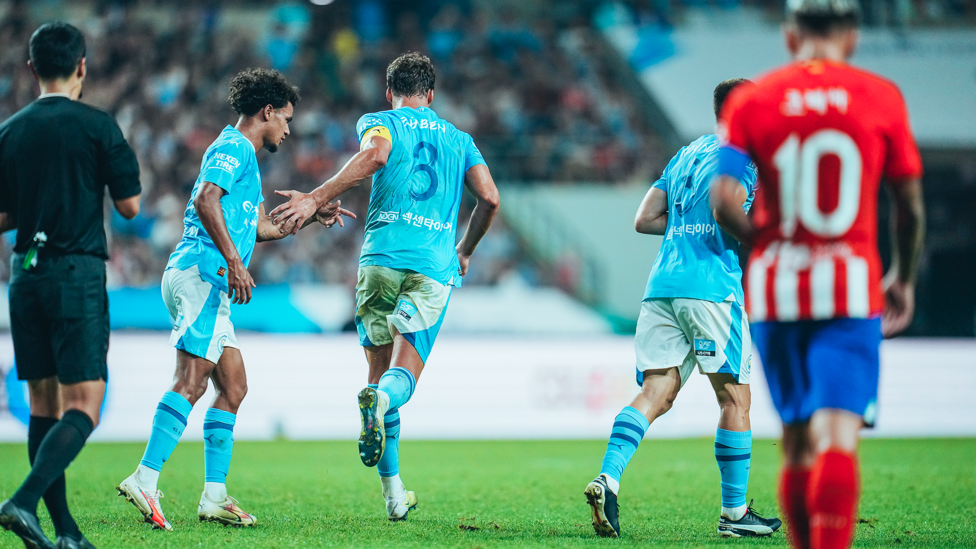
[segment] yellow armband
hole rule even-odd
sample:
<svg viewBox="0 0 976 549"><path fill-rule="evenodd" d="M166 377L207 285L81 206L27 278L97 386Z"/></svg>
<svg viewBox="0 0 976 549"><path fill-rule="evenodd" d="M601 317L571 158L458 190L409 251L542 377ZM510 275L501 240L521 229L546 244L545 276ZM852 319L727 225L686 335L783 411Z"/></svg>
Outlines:
<svg viewBox="0 0 976 549"><path fill-rule="evenodd" d="M381 126L375 126L366 131L363 136L361 140L361 147L370 139L374 136L378 136L391 142L392 144L392 137L388 128Z"/></svg>

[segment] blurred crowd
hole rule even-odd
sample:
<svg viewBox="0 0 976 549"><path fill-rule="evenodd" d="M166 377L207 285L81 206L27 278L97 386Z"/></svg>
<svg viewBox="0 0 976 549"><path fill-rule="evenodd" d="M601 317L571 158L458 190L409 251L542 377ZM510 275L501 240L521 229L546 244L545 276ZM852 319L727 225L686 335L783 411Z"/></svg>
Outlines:
<svg viewBox="0 0 976 549"><path fill-rule="evenodd" d="M300 87L302 97L292 124L292 135L275 154L259 153L268 211L282 201L272 189L310 190L336 172L359 148L354 124L363 113L390 108L385 99L385 69L390 60L409 50L431 55L437 71L434 110L475 137L497 181L532 182L600 181L614 183L651 180L664 159L661 145L642 121L635 101L606 70L584 16L571 10L558 17L529 17L511 10L479 11L463 2L363 0L320 6L307 2L249 2L136 0L79 2L63 0L19 1L7 2L0 25L0 121L35 99L38 90L26 66L28 37L42 21L68 19L86 34L88 74L83 101L113 112L140 161L143 190L143 211L133 222L111 217L110 286L157 285L168 256L183 233L182 216L205 149L225 126L237 120L226 101L228 80L241 69L252 66L276 67ZM258 245L250 269L257 283L354 283L362 234L361 220L339 228L310 227L286 241ZM515 275L531 283L539 279L538 267L522 257L518 240L500 219L481 245L466 284L493 284ZM369 189L359 188L342 197L344 205L365 218ZM3 256L10 254L8 235ZM4 261L0 277L8 278ZM472 204L464 205L463 220Z"/></svg>

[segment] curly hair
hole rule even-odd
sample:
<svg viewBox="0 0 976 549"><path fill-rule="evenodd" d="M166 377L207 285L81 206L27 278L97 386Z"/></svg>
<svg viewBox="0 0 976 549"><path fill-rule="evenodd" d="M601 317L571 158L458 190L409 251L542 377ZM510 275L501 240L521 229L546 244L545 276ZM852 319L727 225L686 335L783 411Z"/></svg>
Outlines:
<svg viewBox="0 0 976 549"><path fill-rule="evenodd" d="M292 84L278 71L259 68L249 68L239 73L231 80L228 101L236 112L241 115L252 116L269 104L276 109L284 108L290 101L294 107L300 100L298 88Z"/></svg>
<svg viewBox="0 0 976 549"><path fill-rule="evenodd" d="M417 52L411 52L402 55L389 64L386 75L387 86L395 96L408 97L426 95L429 91L434 89L435 79L435 70L429 58Z"/></svg>

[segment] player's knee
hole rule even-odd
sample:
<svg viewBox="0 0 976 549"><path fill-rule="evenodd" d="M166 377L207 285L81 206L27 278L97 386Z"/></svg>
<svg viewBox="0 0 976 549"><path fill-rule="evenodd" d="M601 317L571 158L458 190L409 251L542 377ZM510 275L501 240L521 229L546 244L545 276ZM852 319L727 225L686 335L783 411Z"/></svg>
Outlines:
<svg viewBox="0 0 976 549"><path fill-rule="evenodd" d="M248 390L247 383L243 383L232 387L228 387L221 391L222 395L234 409L240 406L246 395Z"/></svg>

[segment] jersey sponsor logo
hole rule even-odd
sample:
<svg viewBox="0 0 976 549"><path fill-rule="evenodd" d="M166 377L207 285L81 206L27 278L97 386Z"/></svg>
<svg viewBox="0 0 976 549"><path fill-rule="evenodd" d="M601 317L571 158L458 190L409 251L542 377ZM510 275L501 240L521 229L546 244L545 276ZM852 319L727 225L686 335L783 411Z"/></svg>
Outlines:
<svg viewBox="0 0 976 549"><path fill-rule="evenodd" d="M217 168L225 171L228 173L233 174L240 165L240 161L236 158L228 154L217 152L219 153L214 153L211 159L212 165Z"/></svg>
<svg viewBox="0 0 976 549"><path fill-rule="evenodd" d="M380 212L378 221L382 222L386 222L391 223L397 221L399 217L399 212L388 211L386 212Z"/></svg>
<svg viewBox="0 0 976 549"><path fill-rule="evenodd" d="M695 356L703 356L712 357L716 356L716 345L714 340L702 339L694 339Z"/></svg>
<svg viewBox="0 0 976 549"><path fill-rule="evenodd" d="M666 239L670 240L674 237L679 237L688 236L690 237L702 235L715 235L717 230L714 223L698 223L694 224L687 224L677 225L670 228Z"/></svg>
<svg viewBox="0 0 976 549"><path fill-rule="evenodd" d="M830 106L841 114L846 114L850 100L848 91L841 87L828 88L799 89L791 88L785 90L784 100L780 108L782 115L789 117L800 117L812 112L822 116L826 114Z"/></svg>
<svg viewBox="0 0 976 549"><path fill-rule="evenodd" d="M453 226L451 222L443 223L439 220L414 214L411 212L407 212L403 214L402 218L408 225L412 225L416 227L425 227L429 230L439 231L441 230L450 231Z"/></svg>
<svg viewBox="0 0 976 549"><path fill-rule="evenodd" d="M399 300L395 314L399 316L409 322L417 312L417 308L412 304L405 300Z"/></svg>

